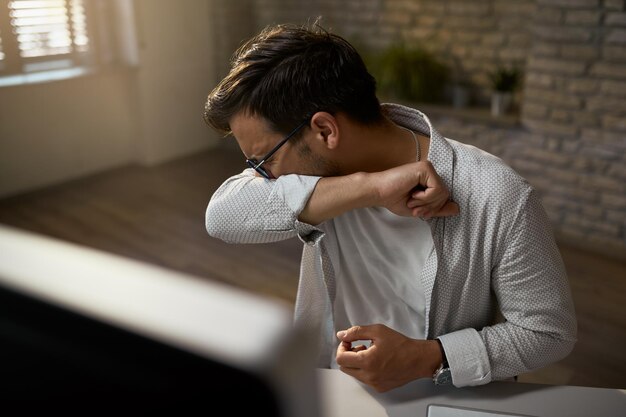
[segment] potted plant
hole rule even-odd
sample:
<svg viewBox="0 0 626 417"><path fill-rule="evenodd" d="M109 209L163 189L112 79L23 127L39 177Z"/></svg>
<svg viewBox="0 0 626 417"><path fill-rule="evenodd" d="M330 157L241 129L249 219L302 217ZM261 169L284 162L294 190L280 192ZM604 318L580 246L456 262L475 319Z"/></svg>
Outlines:
<svg viewBox="0 0 626 417"><path fill-rule="evenodd" d="M448 68L431 53L418 45L408 45L403 42L399 42L391 45L384 50L369 57L370 66L379 86L381 94L390 98L397 98L413 102L436 103L444 100L444 88L448 81Z"/></svg>
<svg viewBox="0 0 626 417"><path fill-rule="evenodd" d="M500 116L510 111L513 99L513 94L519 87L521 83L521 71L515 67L498 67L495 71L490 74L490 78L493 89L491 99L491 112L493 116Z"/></svg>

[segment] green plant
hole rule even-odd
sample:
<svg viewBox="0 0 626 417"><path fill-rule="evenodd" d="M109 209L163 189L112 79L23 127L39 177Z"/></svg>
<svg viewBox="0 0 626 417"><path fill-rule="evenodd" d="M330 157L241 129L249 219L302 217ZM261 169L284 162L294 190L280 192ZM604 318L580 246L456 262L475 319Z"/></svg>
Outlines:
<svg viewBox="0 0 626 417"><path fill-rule="evenodd" d="M417 102L438 102L443 100L443 93L449 74L448 68L437 59L433 54L418 46L408 46L404 43L396 43L379 53L371 53L365 58L370 70L377 80L380 95Z"/></svg>
<svg viewBox="0 0 626 417"><path fill-rule="evenodd" d="M520 69L516 67L499 67L490 74L490 79L494 90L500 92L514 92L520 86L521 82L522 74Z"/></svg>

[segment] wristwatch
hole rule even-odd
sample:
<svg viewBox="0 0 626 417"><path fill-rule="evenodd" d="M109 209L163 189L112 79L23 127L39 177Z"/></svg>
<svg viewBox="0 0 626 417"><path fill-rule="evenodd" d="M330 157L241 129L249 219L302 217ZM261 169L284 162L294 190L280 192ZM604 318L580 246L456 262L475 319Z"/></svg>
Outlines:
<svg viewBox="0 0 626 417"><path fill-rule="evenodd" d="M452 378L451 373L443 347L439 339L436 339L439 344L441 350L443 361L433 375L433 381L435 385L448 385L452 383Z"/></svg>

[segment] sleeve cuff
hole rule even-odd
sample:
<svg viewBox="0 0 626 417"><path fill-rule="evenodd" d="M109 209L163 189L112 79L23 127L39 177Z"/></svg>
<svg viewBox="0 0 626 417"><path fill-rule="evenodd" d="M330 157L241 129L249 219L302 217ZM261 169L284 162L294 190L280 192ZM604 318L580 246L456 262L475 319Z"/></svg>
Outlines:
<svg viewBox="0 0 626 417"><path fill-rule="evenodd" d="M478 332L474 329L469 328L442 335L438 337L443 346L451 372L454 386L459 387L481 385L491 382L491 370L488 356L483 341Z"/></svg>

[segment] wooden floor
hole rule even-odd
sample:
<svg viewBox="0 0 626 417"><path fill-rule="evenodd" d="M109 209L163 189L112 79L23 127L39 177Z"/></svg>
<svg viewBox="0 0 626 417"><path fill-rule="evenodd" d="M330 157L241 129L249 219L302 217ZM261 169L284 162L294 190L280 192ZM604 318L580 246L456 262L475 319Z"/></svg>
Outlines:
<svg viewBox="0 0 626 417"><path fill-rule="evenodd" d="M152 168L127 167L49 188L0 200L0 222L65 240L218 281L293 304L295 297L302 244L296 239L266 245L230 245L208 236L204 228L204 211L212 193L225 178L241 170L244 164L239 152L228 146L201 153ZM571 355L559 363L520 377L525 382L619 388L626 388L626 308L626 264L559 244L569 274L579 322L579 341Z"/></svg>

